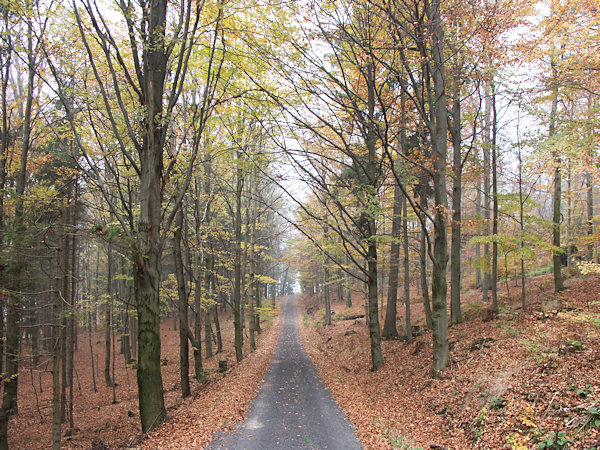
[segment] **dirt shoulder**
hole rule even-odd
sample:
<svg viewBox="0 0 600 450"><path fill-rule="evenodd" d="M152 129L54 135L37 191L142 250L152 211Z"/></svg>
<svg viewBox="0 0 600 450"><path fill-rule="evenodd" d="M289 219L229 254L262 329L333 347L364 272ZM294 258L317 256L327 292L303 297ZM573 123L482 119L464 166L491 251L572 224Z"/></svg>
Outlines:
<svg viewBox="0 0 600 450"><path fill-rule="evenodd" d="M316 299L307 298L299 314L300 332L306 349L326 385L354 425L365 448L441 448L529 448L571 441L571 448L591 448L600 444L600 280L596 275L570 279L564 292L554 296L546 279L531 280L531 291L536 286L525 311L503 302L499 319L484 322L485 310L476 299L481 295L475 292L465 295L466 315L471 319L450 329L451 364L440 379L431 379L431 332L427 331L409 344L404 341L383 341L384 365L378 372L371 372L368 332L363 319L343 320L348 316L364 312L360 306L347 311L342 304L334 304L335 318L333 325L325 329L321 325L322 312L318 309ZM399 329L405 319L398 316ZM413 316L413 323L419 322L419 316Z"/></svg>

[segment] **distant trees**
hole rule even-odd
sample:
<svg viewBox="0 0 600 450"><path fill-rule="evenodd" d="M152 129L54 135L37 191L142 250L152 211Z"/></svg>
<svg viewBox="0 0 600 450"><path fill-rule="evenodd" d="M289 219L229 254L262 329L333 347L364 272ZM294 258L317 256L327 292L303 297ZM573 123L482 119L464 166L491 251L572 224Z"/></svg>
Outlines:
<svg viewBox="0 0 600 450"><path fill-rule="evenodd" d="M499 313L502 297L511 304L510 278L517 262L521 265L521 295L524 308L526 267L535 265L534 258L560 257L564 250L559 237L564 225L564 178L555 176L569 169L570 177L577 157L571 158L557 130L564 125L563 101L552 103L546 95L548 108L528 109L552 125L546 145L553 157L540 164L553 167L554 218L533 210L547 200L540 190L549 179L535 174L539 167L524 164L523 153L535 154L535 141L511 134L516 125L506 117L513 115L516 93L505 86L506 68L515 66L514 54L527 48L529 64L541 60L531 48L541 49L553 43L544 60L554 60L552 74L548 70L540 72L550 87L546 92L566 91L567 73L572 83L583 83L570 64L562 62L577 51L562 40L538 41L533 38L525 46L511 46L502 36L520 26L527 26L526 15L535 13L527 7L517 11L504 3L463 5L459 3L358 1L334 2L311 9L311 23L304 32L320 42L320 47L308 40L293 47L301 56L289 74L289 84L297 90L299 106L285 105L293 119L294 135L304 150L287 149L313 192L297 225L318 250L347 271L342 258L328 250L330 238L316 226L308 227L305 221L311 220L333 230L364 283L369 279L368 264L376 261L373 274L389 267L389 287L384 336L395 337L398 267L398 198L404 198L413 211L412 237L421 236L421 285L426 323L433 328L433 375L443 371L449 360L447 340L447 286L451 289L450 323L462 321L461 292L472 281L464 276L466 263L470 261L484 283L477 282L492 315ZM374 155L377 182L369 185L371 198L378 199L369 210L374 224L369 236L350 233L348 225L360 220L363 209L349 209L356 192L357 168L368 170L370 155ZM546 16L540 24L546 34L562 33L567 26L554 23L555 14ZM507 141L515 142L519 159L518 176L513 177ZM593 206L593 183L584 171L585 204ZM592 236L593 211L585 210L585 225L579 236ZM300 268L304 280L316 279L319 267L307 264ZM594 19L588 11L570 22L571 31ZM378 258L354 243L361 241L378 249ZM572 228L572 190L569 186L568 222ZM409 261L418 248L412 242L405 244ZM560 290L561 266L555 261L555 276ZM471 248L467 241L484 251L467 257ZM451 259L450 280L445 279L450 247ZM378 334L369 314L370 338ZM379 294L369 295L369 305L378 304ZM449 207L447 184L452 183L452 201ZM505 278L506 294L500 293L500 279ZM410 312L404 334L410 339ZM568 7L558 3L551 7L564 12ZM389 260L381 250L388 244L390 249ZM598 105L588 99L577 105ZM448 143L452 143L452 158L448 158ZM595 63L586 58L587 69Z"/></svg>
<svg viewBox="0 0 600 450"><path fill-rule="evenodd" d="M144 432L159 425L166 418L161 377L159 324L170 304L178 311L180 334L182 395L190 395L188 343L192 343L197 380L204 381L202 338L211 343L214 334L217 352L223 351L219 317L233 291L232 254L239 252L241 323L257 334L267 306L262 303L267 290L274 306L275 296L289 290L290 276L283 277L277 267L287 229L272 212L283 206L278 189L269 179L273 158L258 127L250 136L252 145L241 146L239 137L227 127L253 120L259 98L250 98L245 72L231 69L244 63L225 41L248 30L235 30L222 2L206 5L186 0L175 5L162 1L145 4L117 3L120 15L106 15L96 2L73 3L64 9L52 5L12 4L1 7L2 154L0 160L0 220L2 283L0 323L3 361L3 403L0 413L0 441L2 448L8 447L7 424L11 415L16 412L18 375L28 361L21 354L24 336L31 342L32 370L44 371L50 358L53 377L53 447L60 447L63 422L74 428L73 353L81 330L88 330L91 349L91 333L101 327L104 332L104 377L116 403L115 363L137 369L141 425ZM240 198L240 217L253 226L247 227L240 219L240 240L232 241L234 225L224 206L231 198L230 182L237 177L229 159L231 147L243 153L242 177L252 180ZM120 363L115 352L118 339L123 356ZM190 310L195 323L189 326Z"/></svg>
<svg viewBox="0 0 600 450"><path fill-rule="evenodd" d="M423 304L423 325L433 329L433 374L437 376L449 363L448 327L465 319L461 293L474 286L493 317L512 301L511 281L519 277L522 309L527 307L525 283L529 271L551 263L557 292L564 287L560 259L597 261L598 97L597 9L594 2L573 9L568 2L553 0L534 11L528 4L473 2L347 0L309 3L265 2L251 6L225 1L116 2L113 14L92 0L58 5L28 1L4 3L0 9L0 127L0 357L3 397L0 409L0 442L6 449L8 419L17 409L19 375L25 365L41 372L51 360L53 379L53 446L60 447L62 423L73 427L73 355L82 331L103 331L103 363L96 358L116 402L115 363L137 369L142 431L150 430L166 418L160 364L160 320L169 314L179 329L182 396L191 394L189 347L194 358L194 379L204 382L203 359L223 351L221 331L225 311L233 314L236 360L257 346L262 317L278 295L290 294L297 281L304 292L322 295L325 325L334 324L330 305L336 300L350 306L364 293L373 371L383 364L381 338L412 337L417 301ZM383 331L379 323L385 283L388 287ZM399 298L405 302L403 326L397 322ZM514 44L511 36L525 29L532 31ZM522 71L533 76L518 86ZM290 225L300 233L286 240ZM123 358L114 354L118 339Z"/></svg>

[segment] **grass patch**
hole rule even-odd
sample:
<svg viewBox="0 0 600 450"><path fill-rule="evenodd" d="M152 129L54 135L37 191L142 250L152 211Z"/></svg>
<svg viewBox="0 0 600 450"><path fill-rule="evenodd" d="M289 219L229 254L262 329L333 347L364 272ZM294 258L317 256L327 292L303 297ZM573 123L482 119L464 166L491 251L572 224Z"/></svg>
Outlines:
<svg viewBox="0 0 600 450"><path fill-rule="evenodd" d="M531 277L535 276L549 273L553 271L553 263L549 263L548 265L541 267L538 268L528 272L524 275L527 277Z"/></svg>

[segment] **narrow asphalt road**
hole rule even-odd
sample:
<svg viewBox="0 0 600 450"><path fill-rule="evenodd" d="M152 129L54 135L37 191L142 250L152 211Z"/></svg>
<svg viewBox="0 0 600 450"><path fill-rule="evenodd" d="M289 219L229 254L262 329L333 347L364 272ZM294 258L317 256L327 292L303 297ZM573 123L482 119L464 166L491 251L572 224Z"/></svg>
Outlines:
<svg viewBox="0 0 600 450"><path fill-rule="evenodd" d="M337 449L361 449L362 447L343 411L337 406L329 392L324 386L301 344L297 326L297 315L294 298L288 298L284 304L284 322L270 368L256 398L252 402L247 420L233 431L221 435L206 448L211 449L314 449L318 448Z"/></svg>

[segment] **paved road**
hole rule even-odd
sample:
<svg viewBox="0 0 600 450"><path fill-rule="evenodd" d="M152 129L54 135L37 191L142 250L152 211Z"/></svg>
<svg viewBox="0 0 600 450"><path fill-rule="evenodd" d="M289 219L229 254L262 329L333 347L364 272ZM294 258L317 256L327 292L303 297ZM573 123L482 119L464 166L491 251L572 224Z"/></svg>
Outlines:
<svg viewBox="0 0 600 450"><path fill-rule="evenodd" d="M270 368L256 398L252 403L247 420L234 431L221 436L206 448L213 449L223 448L234 449L312 449L316 448L339 449L361 449L362 447L344 413L335 403L330 393L326 390L317 373L300 343L297 326L297 316L294 298L289 298L284 305L284 322Z"/></svg>

